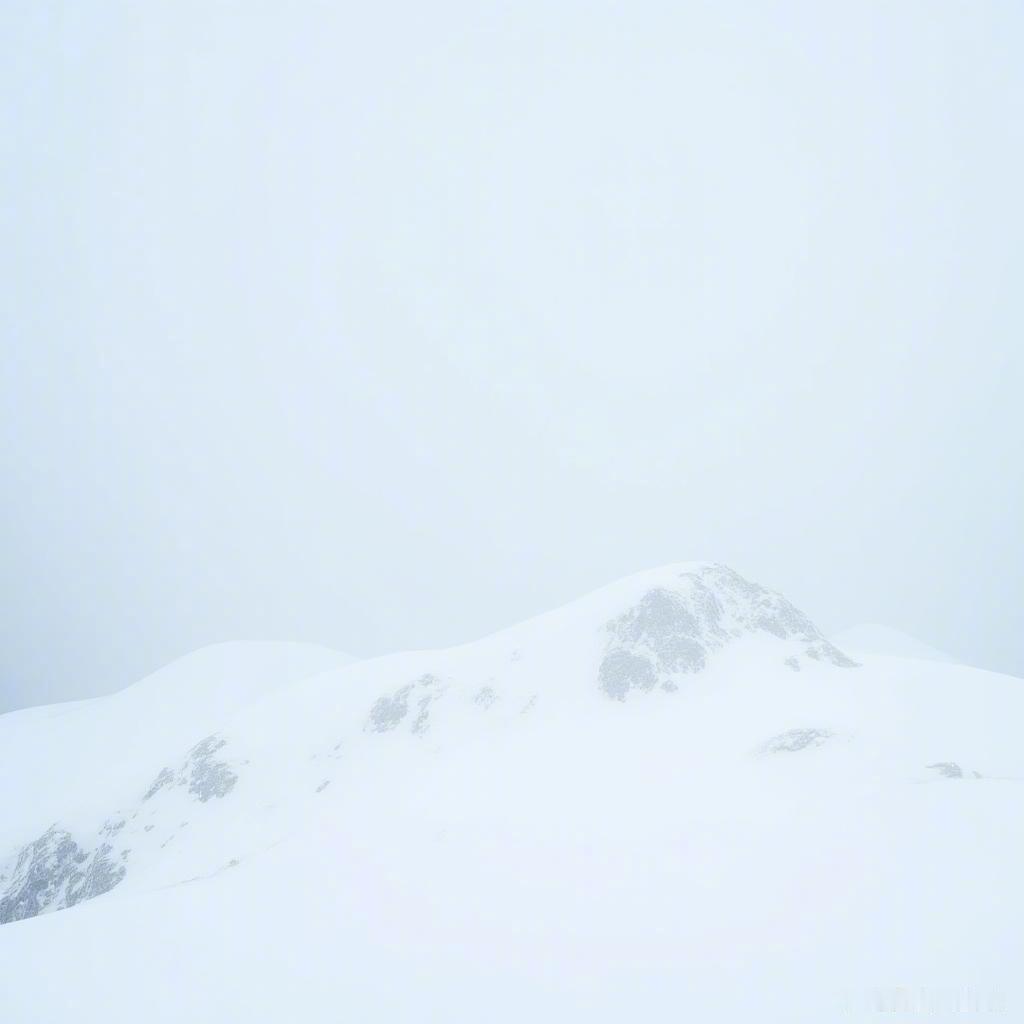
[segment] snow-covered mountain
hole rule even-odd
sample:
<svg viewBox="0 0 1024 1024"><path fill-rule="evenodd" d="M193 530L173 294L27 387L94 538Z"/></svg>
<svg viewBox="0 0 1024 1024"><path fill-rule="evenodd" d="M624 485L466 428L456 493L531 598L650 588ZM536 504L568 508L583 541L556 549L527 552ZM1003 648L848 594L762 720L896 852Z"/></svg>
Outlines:
<svg viewBox="0 0 1024 1024"><path fill-rule="evenodd" d="M359 661L301 645L228 645L205 649L113 697L0 717L0 765L8 781L0 835L0 960L9 976L3 1020L201 1021L648 1020L826 1021L854 1018L905 985L941 1001L958 985L973 999L1024 1010L1008 989L1024 954L1020 925L1024 891L1016 881L1024 849L1024 757L1016 733L1024 706L1022 681L961 666L878 655L858 665L784 598L717 564L674 565L628 578L559 609L466 646Z"/></svg>

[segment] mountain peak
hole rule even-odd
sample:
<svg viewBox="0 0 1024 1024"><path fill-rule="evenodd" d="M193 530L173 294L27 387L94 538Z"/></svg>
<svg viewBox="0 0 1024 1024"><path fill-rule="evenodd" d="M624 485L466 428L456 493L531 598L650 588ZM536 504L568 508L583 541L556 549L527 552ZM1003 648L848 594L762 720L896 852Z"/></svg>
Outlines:
<svg viewBox="0 0 1024 1024"><path fill-rule="evenodd" d="M725 565L714 563L692 563L668 567L630 579L644 581L648 588L626 611L607 623L608 645L599 673L601 689L612 698L623 701L631 690L647 691L659 686L666 691L678 690L679 676L703 670L710 656L745 635L761 634L796 643L798 650L788 651L784 662L797 671L801 654L815 661L824 661L839 667L852 667L857 664L822 636L810 619L780 594L753 583Z"/></svg>

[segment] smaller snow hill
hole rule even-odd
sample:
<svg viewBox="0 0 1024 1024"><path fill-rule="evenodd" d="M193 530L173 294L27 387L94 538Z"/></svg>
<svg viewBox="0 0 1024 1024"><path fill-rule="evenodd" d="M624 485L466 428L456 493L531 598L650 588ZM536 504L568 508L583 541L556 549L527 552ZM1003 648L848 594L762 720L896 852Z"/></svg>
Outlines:
<svg viewBox="0 0 1024 1024"><path fill-rule="evenodd" d="M94 699L30 708L0 715L0 774L11 782L5 792L0 840L23 830L39 829L51 823L55 813L70 823L86 822L136 791L138 773L177 754L250 704L310 676L344 667L354 660L351 656L317 645L281 642L234 642L209 645L176 660L118 693Z"/></svg>

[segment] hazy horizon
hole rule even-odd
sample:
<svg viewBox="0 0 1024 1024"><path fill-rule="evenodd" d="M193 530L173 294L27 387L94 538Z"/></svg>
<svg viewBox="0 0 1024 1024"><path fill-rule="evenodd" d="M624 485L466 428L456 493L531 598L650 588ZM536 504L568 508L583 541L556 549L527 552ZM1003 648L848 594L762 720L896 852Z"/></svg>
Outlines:
<svg viewBox="0 0 1024 1024"><path fill-rule="evenodd" d="M115 691L200 645L239 638L318 642L362 656L470 641L638 571L677 560L716 560L785 595L827 632L870 621L896 628L977 666L1024 676L1022 254L1024 155L1024 9L991 3L651 5L249 5L182 3L149 6L10 4L0 14L0 248L4 513L0 710Z"/></svg>

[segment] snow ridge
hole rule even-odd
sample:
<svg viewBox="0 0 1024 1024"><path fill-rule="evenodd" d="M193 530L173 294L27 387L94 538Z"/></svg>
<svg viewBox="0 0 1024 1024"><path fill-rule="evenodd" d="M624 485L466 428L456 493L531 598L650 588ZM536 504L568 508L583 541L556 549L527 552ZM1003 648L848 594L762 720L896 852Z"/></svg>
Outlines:
<svg viewBox="0 0 1024 1024"><path fill-rule="evenodd" d="M180 760L140 761L134 793L102 805L106 813L90 841L88 822L71 823L79 808L54 806L49 828L34 837L10 836L18 844L6 867L0 862L0 924L60 909L112 890L138 869L164 865L172 855L185 858L191 867L164 867L162 877L179 878L184 871L214 871L213 853L198 865L186 853L196 831L214 835L219 864L238 851L222 849L232 833L228 824L262 818L262 807L296 805L298 787L308 794L322 794L331 780L321 773L362 745L470 739L482 731L513 728L539 714L548 720L558 707L576 717L610 701L613 706L659 690L682 701L688 678L707 671L725 649L749 641L763 671L794 670L815 663L823 669L850 668L856 664L822 636L810 620L783 597L719 564L695 563L667 567L623 580L570 605L465 647L378 659L279 685L264 671L258 700L236 705L235 721L248 720L248 742L239 742L229 718L211 733L209 715L196 715L195 729L203 729ZM173 692L162 692L156 675L128 701L114 697L108 707L120 714L121 735L135 730L181 692L191 692L199 705L207 700L205 688L227 656L236 664L240 651L211 651L196 661L203 673L201 685L179 676ZM321 721L339 723L329 741L313 738ZM286 651L281 665L291 672L296 652ZM173 709L180 719L187 710L178 703ZM311 667L325 660L315 651ZM268 790L283 789L270 801Z"/></svg>

